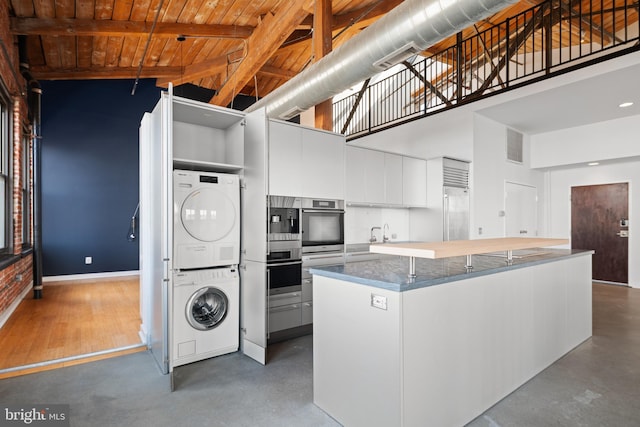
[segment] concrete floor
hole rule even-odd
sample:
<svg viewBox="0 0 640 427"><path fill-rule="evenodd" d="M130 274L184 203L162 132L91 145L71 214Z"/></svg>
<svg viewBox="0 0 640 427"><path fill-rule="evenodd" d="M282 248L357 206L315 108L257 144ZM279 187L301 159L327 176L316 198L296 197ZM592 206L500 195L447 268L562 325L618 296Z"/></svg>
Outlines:
<svg viewBox="0 0 640 427"><path fill-rule="evenodd" d="M270 346L268 366L262 366L238 353L222 356L177 368L174 376L176 391L170 392L169 376L161 376L151 356L146 352L45 372L0 380L0 415L4 405L57 404L70 404L70 426L167 426L190 425L233 426L339 426L336 422L313 404L312 389L312 336L307 336ZM489 426L519 427L560 426L640 426L640 290L596 284L594 288L594 320L593 337L575 349L469 424L474 427Z"/></svg>

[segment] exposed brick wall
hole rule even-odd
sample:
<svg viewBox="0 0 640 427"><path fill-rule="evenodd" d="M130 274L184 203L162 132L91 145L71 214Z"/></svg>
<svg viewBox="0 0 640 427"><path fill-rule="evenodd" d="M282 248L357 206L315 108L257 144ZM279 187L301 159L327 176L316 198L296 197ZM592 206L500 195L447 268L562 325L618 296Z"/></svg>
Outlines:
<svg viewBox="0 0 640 427"><path fill-rule="evenodd" d="M17 262L0 271L0 314L2 314L22 293L26 288L32 285L33 277L33 266L32 255L30 254Z"/></svg>
<svg viewBox="0 0 640 427"><path fill-rule="evenodd" d="M10 253L2 256L3 261L11 261L8 266L0 270L0 314L4 313L7 308L19 297L26 288L32 285L33 275L33 258L32 254L21 256L24 249L22 240L22 182L23 178L22 167L23 160L22 143L25 133L30 134L30 123L28 123L28 111L25 81L20 74L17 40L9 31L9 2L2 2L0 9L0 36L4 49L0 49L0 76L3 85L13 103L11 110L12 120L11 136L13 145L12 168L11 176L13 188L8 192L12 197L13 211L8 213L13 222L13 228L7 238L12 240L13 260ZM5 53L5 48L8 53L8 58Z"/></svg>

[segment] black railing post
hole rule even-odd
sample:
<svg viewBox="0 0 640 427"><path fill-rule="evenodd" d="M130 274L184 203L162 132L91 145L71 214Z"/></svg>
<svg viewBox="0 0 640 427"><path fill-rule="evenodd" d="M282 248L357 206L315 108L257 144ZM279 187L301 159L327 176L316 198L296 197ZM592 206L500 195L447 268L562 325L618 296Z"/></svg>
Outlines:
<svg viewBox="0 0 640 427"><path fill-rule="evenodd" d="M506 58L510 58L509 45L510 47L510 22L511 18L507 18L506 23L506 41L505 46L506 52L505 56ZM507 60L505 64L506 76L505 75L506 87L508 88L510 85L511 78L510 77L510 61Z"/></svg>
<svg viewBox="0 0 640 427"><path fill-rule="evenodd" d="M545 31L544 44L545 42L545 74L549 74L551 72L552 62L552 47L553 41L551 32L552 30L552 14L555 13L551 3L545 3L541 6L549 9L548 14L543 14L543 19L546 21L544 25ZM562 51L562 39L560 42L559 50ZM558 19L559 25L561 25L561 21Z"/></svg>
<svg viewBox="0 0 640 427"><path fill-rule="evenodd" d="M462 83L463 85L462 76L462 63L463 59L462 50L462 32L458 32L456 35L456 104L459 104L462 98Z"/></svg>
<svg viewBox="0 0 640 427"><path fill-rule="evenodd" d="M372 105L371 98L372 100L371 91L371 87L367 87L367 91L366 89L368 100L368 130L370 134L372 130Z"/></svg>

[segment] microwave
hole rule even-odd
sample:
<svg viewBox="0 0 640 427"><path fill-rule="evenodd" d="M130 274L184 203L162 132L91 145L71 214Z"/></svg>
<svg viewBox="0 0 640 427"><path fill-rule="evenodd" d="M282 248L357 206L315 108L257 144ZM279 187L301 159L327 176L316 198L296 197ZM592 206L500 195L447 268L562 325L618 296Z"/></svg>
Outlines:
<svg viewBox="0 0 640 427"><path fill-rule="evenodd" d="M302 240L302 253L325 252L336 252L344 250L344 202L340 200L312 199L302 199L302 216L301 226Z"/></svg>

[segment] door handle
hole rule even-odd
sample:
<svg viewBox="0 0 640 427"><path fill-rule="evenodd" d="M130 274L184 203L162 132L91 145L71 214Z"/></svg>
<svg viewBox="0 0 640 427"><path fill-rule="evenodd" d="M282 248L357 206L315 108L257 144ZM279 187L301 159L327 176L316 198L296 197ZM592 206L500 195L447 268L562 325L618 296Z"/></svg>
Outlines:
<svg viewBox="0 0 640 427"><path fill-rule="evenodd" d="M616 235L622 238L628 238L628 230L620 230L620 231L616 233Z"/></svg>

